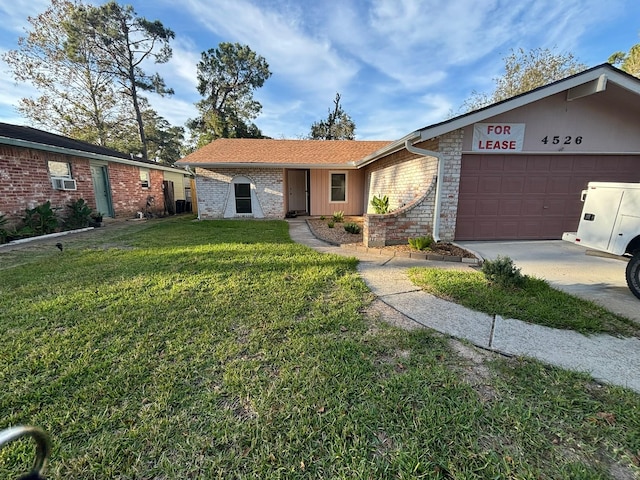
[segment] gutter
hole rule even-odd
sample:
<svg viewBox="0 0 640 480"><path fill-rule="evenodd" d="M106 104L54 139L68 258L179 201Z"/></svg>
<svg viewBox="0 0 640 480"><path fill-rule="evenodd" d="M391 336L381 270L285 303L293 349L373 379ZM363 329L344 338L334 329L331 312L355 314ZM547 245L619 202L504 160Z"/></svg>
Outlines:
<svg viewBox="0 0 640 480"><path fill-rule="evenodd" d="M428 156L436 158L438 163L437 167L436 186L436 199L433 216L434 216L433 227L433 234L432 235L435 242L440 242L440 238L439 234L440 226L441 194L441 190L443 167L443 162L441 153L439 152L423 149L416 147L411 144L411 139L406 139L404 146L408 152L426 157Z"/></svg>

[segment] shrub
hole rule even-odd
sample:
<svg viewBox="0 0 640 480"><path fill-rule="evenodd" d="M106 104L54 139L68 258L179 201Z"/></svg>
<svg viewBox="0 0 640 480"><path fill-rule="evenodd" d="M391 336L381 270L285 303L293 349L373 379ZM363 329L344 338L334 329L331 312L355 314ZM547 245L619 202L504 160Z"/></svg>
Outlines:
<svg viewBox="0 0 640 480"><path fill-rule="evenodd" d="M19 233L22 236L35 236L53 233L59 227L59 221L56 214L57 208L52 208L49 200L47 202L32 209L25 209L25 215L22 219L23 226L20 228Z"/></svg>
<svg viewBox="0 0 640 480"><path fill-rule="evenodd" d="M361 232L361 228L358 224L350 222L351 223L346 223L344 226L344 230L348 232L349 233L355 234L359 234Z"/></svg>
<svg viewBox="0 0 640 480"><path fill-rule="evenodd" d="M374 196L371 201L371 205L372 205L376 214L385 214L389 212L389 199L387 195L384 195L381 197Z"/></svg>
<svg viewBox="0 0 640 480"><path fill-rule="evenodd" d="M344 220L344 212L342 211L335 211L332 216L333 222L338 223L342 223Z"/></svg>
<svg viewBox="0 0 640 480"><path fill-rule="evenodd" d="M413 238L408 238L408 242L412 249L413 248L421 251L430 249L430 248L434 241L432 235L427 235L429 236L425 236Z"/></svg>
<svg viewBox="0 0 640 480"><path fill-rule="evenodd" d="M71 229L83 228L89 226L92 222L92 210L85 201L85 200L81 198L67 204L67 209L70 211L65 219L65 224L66 228Z"/></svg>
<svg viewBox="0 0 640 480"><path fill-rule="evenodd" d="M494 260L485 260L482 266L482 272L487 280L492 284L505 288L518 288L524 285L526 277L522 275L520 269L514 266L512 258L499 256Z"/></svg>
<svg viewBox="0 0 640 480"><path fill-rule="evenodd" d="M94 227L100 227L103 221L103 215L99 212L95 211L91 213L89 226Z"/></svg>
<svg viewBox="0 0 640 480"><path fill-rule="evenodd" d="M330 228L334 228L335 224L334 221L329 221L327 225L329 229Z"/></svg>
<svg viewBox="0 0 640 480"><path fill-rule="evenodd" d="M320 220L324 220L327 218L323 215L321 215L320 218Z"/></svg>

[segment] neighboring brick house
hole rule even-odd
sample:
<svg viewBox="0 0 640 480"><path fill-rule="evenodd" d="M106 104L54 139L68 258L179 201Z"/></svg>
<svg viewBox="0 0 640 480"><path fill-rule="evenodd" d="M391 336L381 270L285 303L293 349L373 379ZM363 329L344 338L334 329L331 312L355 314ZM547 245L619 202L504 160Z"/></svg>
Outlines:
<svg viewBox="0 0 640 480"><path fill-rule="evenodd" d="M200 219L242 216L281 218L291 211L316 215L330 215L337 209L351 215L364 215L364 241L369 247L404 242L410 237L431 234L439 240L560 239L564 231L575 231L581 210L580 194L589 181L640 182L640 80L608 64L603 64L559 81L473 112L417 130L394 142L218 139L176 163L195 169ZM384 215L373 214L369 203L374 195L389 195L392 213Z"/></svg>
<svg viewBox="0 0 640 480"><path fill-rule="evenodd" d="M189 191L188 175L184 170L160 165L154 162L135 160L120 152L28 127L0 123L0 213L11 223L17 223L26 210L50 201L53 207L63 207L71 201L82 198L93 208L108 217L132 218L145 209L148 197L154 197L152 208L154 213L175 213L175 202L187 202ZM171 199L171 205L165 205L165 198Z"/></svg>

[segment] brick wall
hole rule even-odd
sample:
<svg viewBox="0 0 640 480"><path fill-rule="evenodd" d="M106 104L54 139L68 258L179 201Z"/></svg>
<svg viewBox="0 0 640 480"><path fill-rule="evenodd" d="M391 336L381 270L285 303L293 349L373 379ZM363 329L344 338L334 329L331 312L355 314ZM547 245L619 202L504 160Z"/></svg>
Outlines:
<svg viewBox="0 0 640 480"><path fill-rule="evenodd" d="M369 171L371 182L368 202L376 194L374 182L386 186L391 193L379 192L389 195L391 208L399 204L400 208L386 215L365 214L363 228L363 238L365 245L373 247L407 243L408 238L433 234L437 164L437 160L432 157L419 157L404 150L401 150L375 163ZM439 238L443 241L450 241L454 239L460 176L463 131L459 130L417 145L415 147L440 152L443 170L441 182L441 201ZM410 201L403 204L405 198L413 197ZM395 203L391 202L392 194Z"/></svg>
<svg viewBox="0 0 640 480"><path fill-rule="evenodd" d="M64 215L65 206L72 201L81 198L94 208L95 200L88 160L64 155L6 145L0 145L0 214L4 214L10 225L17 225L24 214L26 209L30 209L50 201L52 206L60 208L59 215ZM77 182L77 191L66 191L53 189L47 166L49 160L71 163L72 175Z"/></svg>
<svg viewBox="0 0 640 480"><path fill-rule="evenodd" d="M242 169L223 168L212 170L201 168L196 168L196 188L198 199L198 211L201 219L224 218L226 206L229 199L233 200L233 193L230 188L231 183L234 177L240 176L248 178L253 185L260 207L265 218L284 218L283 181L283 169L277 169L260 168Z"/></svg>
<svg viewBox="0 0 640 480"><path fill-rule="evenodd" d="M24 215L24 211L51 200L52 207L61 207L60 214L64 216L64 207L72 201L83 198L92 208L96 207L94 190L89 160L85 158L8 145L0 145L0 214L5 215L11 225L17 225ZM120 218L135 217L138 211L143 211L148 194L155 197L154 211L161 214L164 209L162 184L163 180L163 171L150 168L150 189L144 189L140 184L139 167L109 162L108 173L115 216ZM70 163L72 175L77 184L77 191L66 191L53 189L47 165L48 160Z"/></svg>
<svg viewBox="0 0 640 480"><path fill-rule="evenodd" d="M435 202L435 196L436 176L434 175L422 195L414 202L390 213L381 215L368 213L364 216L363 229L363 239L365 246L374 247L389 245L406 244L409 238L432 234L433 218L433 213Z"/></svg>
<svg viewBox="0 0 640 480"><path fill-rule="evenodd" d="M366 196L367 205L366 212L375 213L370 203L374 196L388 195L390 209L395 210L409 204L413 203L424 194L425 189L429 184L435 172L436 165L432 159L415 155L405 150L401 150L367 167L365 172L367 189Z"/></svg>
<svg viewBox="0 0 640 480"><path fill-rule="evenodd" d="M162 187L163 179L163 171L150 169L150 187L146 188L142 187L140 181L140 167L131 165L127 165L114 163L110 163L108 169L112 195L112 200L116 218L125 218L129 217L134 218L139 211L144 212L146 207L147 197L152 196L154 200L150 211L155 214L162 214L164 211L164 195Z"/></svg>
<svg viewBox="0 0 640 480"><path fill-rule="evenodd" d="M462 148L464 134L462 128L439 137L439 150L443 159L443 176L441 190L440 231L440 237L442 241L453 241L455 237L455 232L461 170Z"/></svg>

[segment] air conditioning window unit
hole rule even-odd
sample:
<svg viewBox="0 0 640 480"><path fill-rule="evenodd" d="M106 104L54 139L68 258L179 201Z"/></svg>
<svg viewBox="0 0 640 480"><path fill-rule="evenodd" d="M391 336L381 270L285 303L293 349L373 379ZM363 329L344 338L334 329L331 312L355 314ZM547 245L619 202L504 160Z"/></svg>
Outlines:
<svg viewBox="0 0 640 480"><path fill-rule="evenodd" d="M75 179L65 178L52 178L53 188L57 190L77 190L77 185Z"/></svg>

